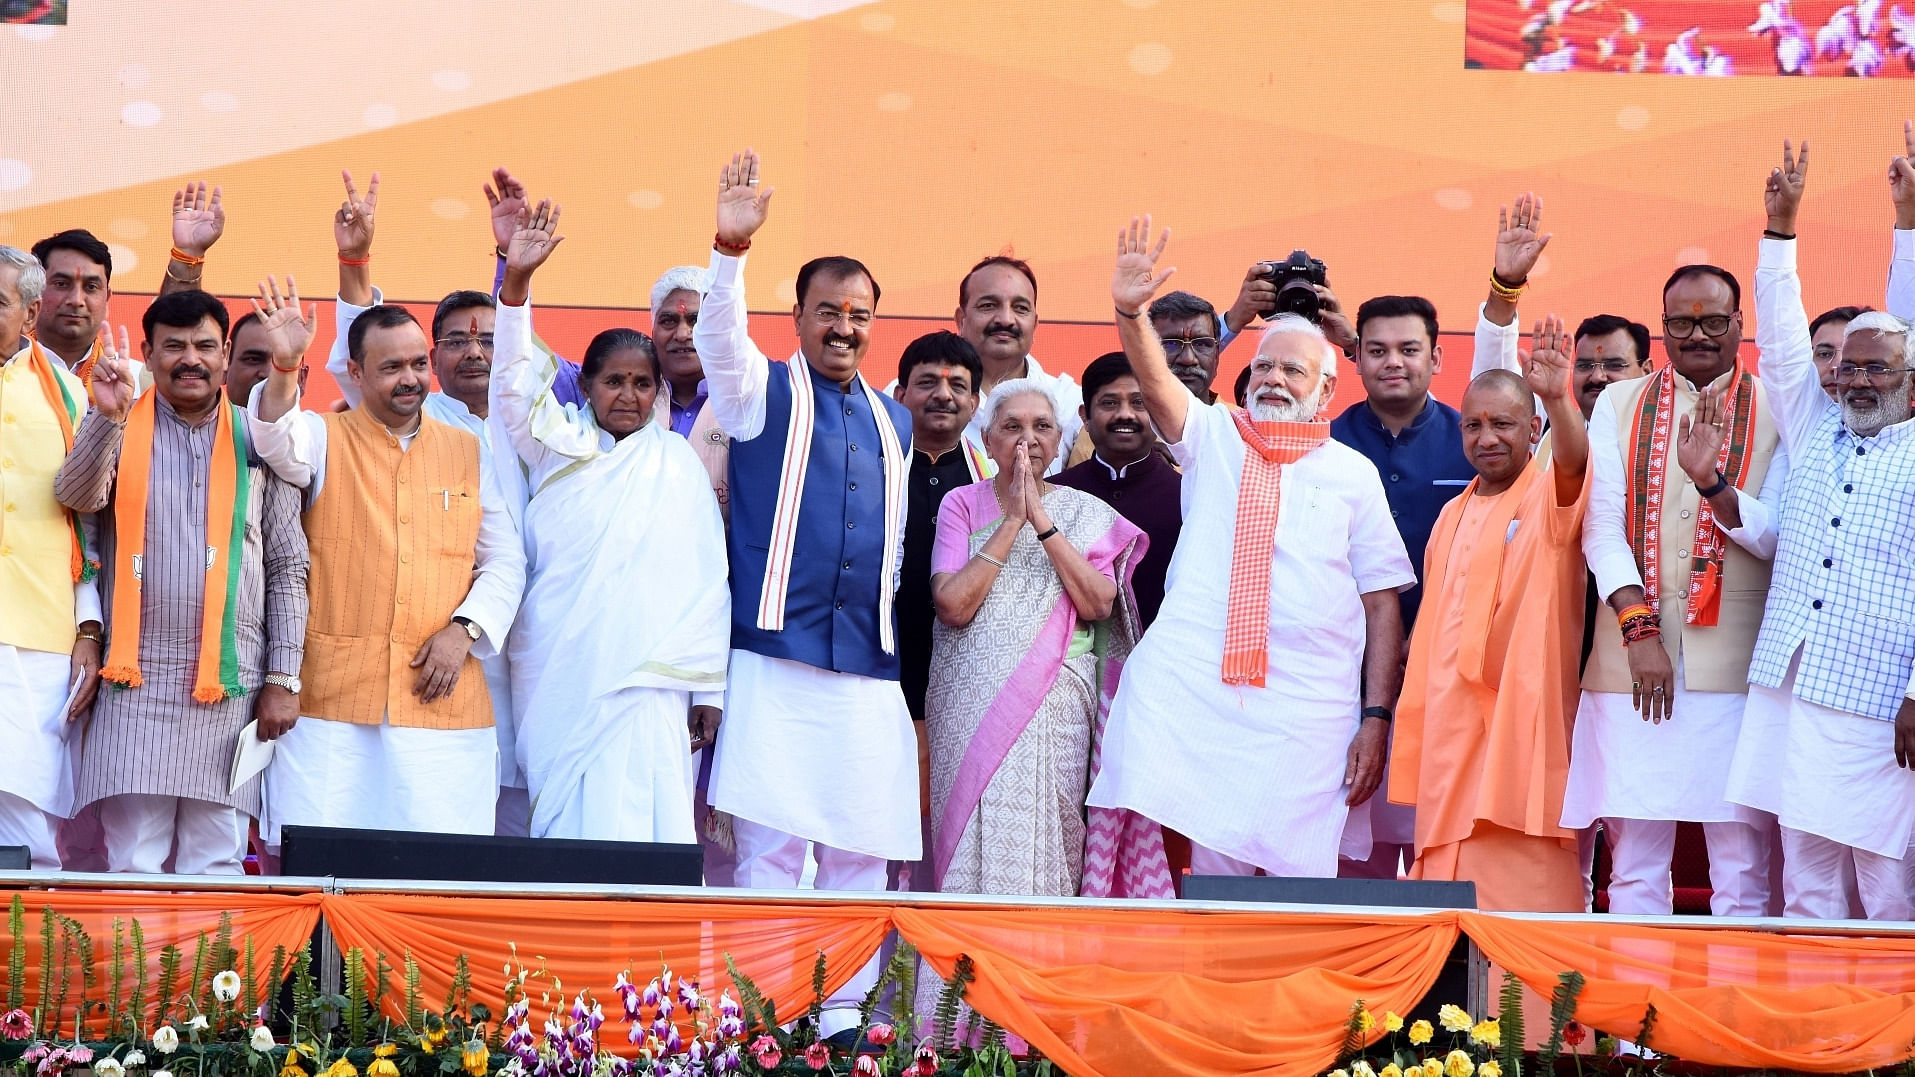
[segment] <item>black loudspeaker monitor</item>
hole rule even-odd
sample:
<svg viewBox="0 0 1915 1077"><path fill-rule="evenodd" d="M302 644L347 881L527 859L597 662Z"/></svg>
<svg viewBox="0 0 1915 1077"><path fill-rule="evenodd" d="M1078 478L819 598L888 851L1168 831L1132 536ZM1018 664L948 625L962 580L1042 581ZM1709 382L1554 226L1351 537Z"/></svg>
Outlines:
<svg viewBox="0 0 1915 1077"><path fill-rule="evenodd" d="M290 876L329 876L343 878L477 882L696 886L702 883L702 849L696 844L650 843L464 835L299 826L286 826L282 832L282 872Z"/></svg>
<svg viewBox="0 0 1915 1077"><path fill-rule="evenodd" d="M1182 897L1186 900L1289 903L1314 905L1413 908L1476 909L1475 883L1467 881L1449 881L1189 875L1184 880Z"/></svg>
<svg viewBox="0 0 1915 1077"><path fill-rule="evenodd" d="M10 870L25 871L31 869L31 858L29 846L0 845L0 870Z"/></svg>

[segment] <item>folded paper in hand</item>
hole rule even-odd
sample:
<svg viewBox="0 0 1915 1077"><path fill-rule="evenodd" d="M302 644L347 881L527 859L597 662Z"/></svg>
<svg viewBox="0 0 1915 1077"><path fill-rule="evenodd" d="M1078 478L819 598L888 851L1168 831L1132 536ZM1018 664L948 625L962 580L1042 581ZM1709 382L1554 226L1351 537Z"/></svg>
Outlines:
<svg viewBox="0 0 1915 1077"><path fill-rule="evenodd" d="M248 723L240 732L230 772L229 793L235 793L247 782L266 768L273 758L276 742L260 740L258 736L258 720Z"/></svg>

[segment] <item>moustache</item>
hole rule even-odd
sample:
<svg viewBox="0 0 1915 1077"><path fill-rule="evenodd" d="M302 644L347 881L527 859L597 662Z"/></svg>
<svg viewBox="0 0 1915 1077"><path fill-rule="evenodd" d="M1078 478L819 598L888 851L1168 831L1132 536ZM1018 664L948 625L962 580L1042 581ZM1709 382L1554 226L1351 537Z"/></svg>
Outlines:
<svg viewBox="0 0 1915 1077"><path fill-rule="evenodd" d="M1720 352L1721 346L1711 341L1691 341L1682 344L1680 350L1684 352L1705 351Z"/></svg>
<svg viewBox="0 0 1915 1077"><path fill-rule="evenodd" d="M394 398L407 397L423 395L425 390L422 387L414 385L403 385L394 389L390 395Z"/></svg>
<svg viewBox="0 0 1915 1077"><path fill-rule="evenodd" d="M1110 423L1106 428L1110 433L1141 433L1143 428L1139 423L1126 421Z"/></svg>
<svg viewBox="0 0 1915 1077"><path fill-rule="evenodd" d="M458 363L454 372L459 375L468 375L478 373L489 373L491 364L489 360L478 359L474 360L463 360Z"/></svg>
<svg viewBox="0 0 1915 1077"><path fill-rule="evenodd" d="M998 324L987 327L986 335L992 335L1005 334L1013 336L1021 336L1021 332L1016 325Z"/></svg>
<svg viewBox="0 0 1915 1077"><path fill-rule="evenodd" d="M195 365L174 367L170 375L173 380L195 376L210 379L210 372L206 367Z"/></svg>
<svg viewBox="0 0 1915 1077"><path fill-rule="evenodd" d="M824 338L824 342L827 346L835 344L842 344L849 348L855 348L856 344L855 338L848 336L833 334L829 334Z"/></svg>
<svg viewBox="0 0 1915 1077"><path fill-rule="evenodd" d="M953 403L946 404L933 402L934 403L927 403L924 410L928 413L941 414L956 414L958 410L957 406Z"/></svg>

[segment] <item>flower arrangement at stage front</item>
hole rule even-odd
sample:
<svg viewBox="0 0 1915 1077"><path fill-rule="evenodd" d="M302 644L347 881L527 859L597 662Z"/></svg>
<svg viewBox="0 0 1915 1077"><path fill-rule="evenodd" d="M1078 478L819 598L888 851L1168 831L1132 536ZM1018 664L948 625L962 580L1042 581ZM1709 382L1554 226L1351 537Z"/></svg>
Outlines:
<svg viewBox="0 0 1915 1077"><path fill-rule="evenodd" d="M1406 1021L1391 1011L1382 1018L1384 1036L1373 1046L1387 1048L1387 1054L1372 1059L1365 1048L1379 1022L1360 999L1352 1008L1342 1052L1329 1077L1519 1077L1525 1071L1551 1074L1564 1047L1569 1046L1581 1074L1581 1054L1575 1050L1587 1039L1587 1031L1572 1019L1584 981L1579 973L1564 973L1552 996L1550 1033L1542 1049L1531 1057L1526 1055L1523 1019L1523 984L1512 975L1505 973L1498 1016L1478 1020L1456 1005L1441 1005L1434 1027L1429 1020ZM1439 1027L1444 1039L1438 1043Z"/></svg>

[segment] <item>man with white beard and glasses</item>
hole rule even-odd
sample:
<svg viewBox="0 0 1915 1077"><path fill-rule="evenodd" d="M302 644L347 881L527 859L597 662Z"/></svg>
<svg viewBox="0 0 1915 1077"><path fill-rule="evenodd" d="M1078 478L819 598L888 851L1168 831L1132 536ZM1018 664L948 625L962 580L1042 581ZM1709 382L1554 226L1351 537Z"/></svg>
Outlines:
<svg viewBox="0 0 1915 1077"><path fill-rule="evenodd" d="M1093 840L1086 853L1086 894L1095 875L1106 875L1110 893L1159 897L1170 893L1159 828L1168 827L1191 838L1194 873L1333 877L1346 814L1378 789L1402 667L1404 640L1398 594L1417 580L1392 520L1376 468L1358 452L1330 439L1328 425L1314 420L1336 387L1336 352L1317 327L1301 318L1278 316L1266 327L1250 371L1248 413L1200 403L1171 372L1145 309L1173 270L1156 268L1169 233L1151 243L1149 218L1120 233L1112 289L1119 333L1155 424L1184 468L1184 522L1159 616L1128 662L1102 741L1101 767L1089 795Z"/></svg>

